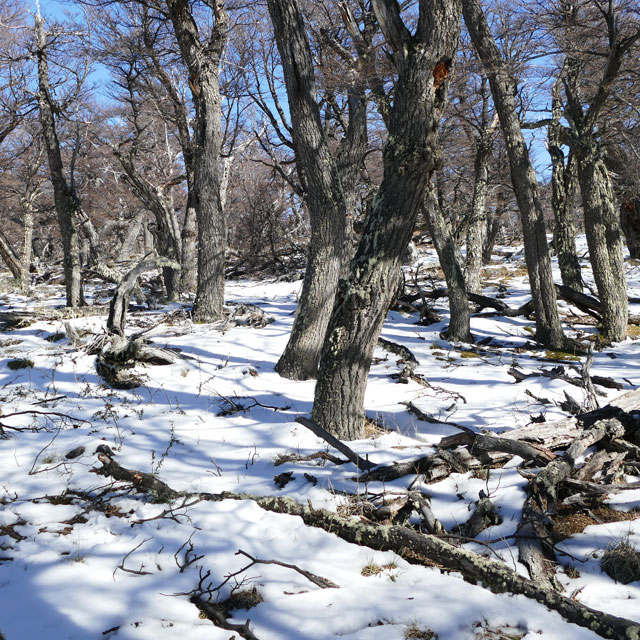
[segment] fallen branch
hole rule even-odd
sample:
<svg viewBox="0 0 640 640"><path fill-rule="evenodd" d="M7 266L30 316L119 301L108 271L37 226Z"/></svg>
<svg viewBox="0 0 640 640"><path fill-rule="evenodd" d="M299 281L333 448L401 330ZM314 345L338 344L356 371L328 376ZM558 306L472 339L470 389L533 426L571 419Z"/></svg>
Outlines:
<svg viewBox="0 0 640 640"><path fill-rule="evenodd" d="M202 499L217 502L228 499L241 500L252 500L266 511L297 516L307 525L320 528L349 542L379 550L392 551L411 562L438 566L461 573L465 581L475 584L481 583L494 593L510 593L523 595L540 603L563 616L566 620L588 629L604 638L615 640L640 640L640 625L636 622L590 608L551 589L539 586L500 563L454 545L433 535L423 534L411 529L395 525L373 526L324 510L301 505L287 497L258 497L246 494L224 492L220 494L194 494ZM144 482L138 480L137 487L142 488L148 484L148 474L125 469L105 456L100 456L104 468L94 470L101 475L117 474L115 479L142 477ZM221 626L228 623L214 605L194 596L191 601L212 620L218 620ZM255 638L248 628L248 621L243 625L238 625L233 629L247 638ZM160 482L165 495L179 496L183 495Z"/></svg>
<svg viewBox="0 0 640 640"><path fill-rule="evenodd" d="M360 469L368 471L377 465L362 457L341 441L324 429L313 420L303 417L299 417L295 420L310 430L316 435L324 440L344 455Z"/></svg>

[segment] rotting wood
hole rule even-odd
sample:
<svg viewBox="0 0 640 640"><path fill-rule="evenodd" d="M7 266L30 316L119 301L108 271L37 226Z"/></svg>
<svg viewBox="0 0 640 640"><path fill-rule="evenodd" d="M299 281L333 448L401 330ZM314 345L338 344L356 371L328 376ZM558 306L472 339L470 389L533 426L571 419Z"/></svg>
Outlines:
<svg viewBox="0 0 640 640"><path fill-rule="evenodd" d="M433 535L420 533L411 529L394 525L372 526L356 520L342 517L335 513L302 505L287 497L260 497L229 492L217 494L191 494L205 501L220 502L224 500L251 500L266 511L297 516L307 525L320 528L349 542L379 550L392 551L411 562L443 567L447 570L461 573L465 581L475 584L480 583L494 593L514 593L530 598L557 612L568 621L590 630L604 638L615 640L640 640L640 625L635 622L593 609L555 591L538 585L498 562L452 544ZM98 474L131 483L142 491L152 490L169 498L184 496L150 474L125 469L108 457L100 454L99 458L104 467L92 470ZM208 604L199 600L198 606Z"/></svg>

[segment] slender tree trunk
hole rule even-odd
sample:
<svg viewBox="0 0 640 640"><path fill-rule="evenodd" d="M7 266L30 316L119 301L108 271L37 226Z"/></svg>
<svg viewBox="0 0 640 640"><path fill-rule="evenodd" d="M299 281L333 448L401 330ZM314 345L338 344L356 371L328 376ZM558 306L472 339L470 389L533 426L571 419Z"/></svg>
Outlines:
<svg viewBox="0 0 640 640"><path fill-rule="evenodd" d="M577 145L578 172L581 190L585 224L585 228L594 278L602 306L603 334L606 339L612 341L623 341L627 335L628 303L624 265L622 236L611 184L607 168L601 158L595 140L588 146L583 139L581 145Z"/></svg>
<svg viewBox="0 0 640 640"><path fill-rule="evenodd" d="M466 25L475 49L487 72L494 102L499 118L508 153L512 181L521 216L525 248L525 256L535 311L536 339L545 346L558 349L565 348L566 342L559 318L543 213L539 198L536 176L530 160L527 147L523 137L516 109L515 99L517 86L507 67L495 42L478 0L463 0L463 11Z"/></svg>
<svg viewBox="0 0 640 640"><path fill-rule="evenodd" d="M485 132L478 138L474 162L474 189L472 199L471 211L467 225L466 250L465 278L467 291L471 293L481 293L480 275L483 264L482 256L487 224L486 202L488 190L488 163L493 147L493 132Z"/></svg>
<svg viewBox="0 0 640 640"><path fill-rule="evenodd" d="M339 169L329 147L323 127L317 97L312 55L301 11L296 0L268 0L268 6L283 67L291 117L297 170L305 193L305 201L309 210L311 230L308 259L299 303L292 331L286 347L276 366L276 371L284 377L296 379L315 378L339 278L350 258L347 202ZM366 110L362 99L351 97L350 102L350 130L347 135L358 145L341 145L343 153L338 155L352 194L355 189L354 167L361 165L366 149Z"/></svg>
<svg viewBox="0 0 640 640"><path fill-rule="evenodd" d="M474 342L470 329L470 313L464 275L459 258L457 245L449 227L443 215L434 191L428 188L424 208L430 233L438 254L440 264L445 276L447 286L450 311L450 323L446 333L449 340L468 342Z"/></svg>
<svg viewBox="0 0 640 640"><path fill-rule="evenodd" d="M552 207L555 219L554 240L563 284L577 291L582 291L583 285L581 272L575 244L575 225L573 221L574 203L574 197L577 184L576 162L570 153L566 163L561 141L562 125L561 126L562 111L560 97L560 88L561 76L555 81L552 92L552 122L548 128L548 147L552 163L552 177L551 181L552 193Z"/></svg>
<svg viewBox="0 0 640 640"><path fill-rule="evenodd" d="M196 291L197 287L197 240L198 234L196 209L193 200L193 187L189 186L184 220L181 235L182 250L181 248L182 258L181 262L182 268L180 273L181 279L181 291L185 292Z"/></svg>
<svg viewBox="0 0 640 640"><path fill-rule="evenodd" d="M26 293L29 289L30 281L30 271L32 255L32 249L34 222L33 207L32 202L27 199L21 202L21 206L23 213L24 234L23 235L23 247L21 259L21 272L20 276L21 290Z"/></svg>
<svg viewBox="0 0 640 640"><path fill-rule="evenodd" d="M220 153L222 141L222 108L219 82L220 64L228 32L229 17L222 1L211 4L213 24L206 41L203 41L189 4L181 0L165 0L183 61L189 72L189 84L195 108L195 130L193 138L193 205L196 213L198 234L198 273L196 297L193 310L194 320L198 322L211 322L222 318L225 286L225 253L227 241L226 225L221 198L221 180Z"/></svg>
<svg viewBox="0 0 640 640"><path fill-rule="evenodd" d="M622 198L620 209L620 220L631 259L640 259L640 196Z"/></svg>
<svg viewBox="0 0 640 640"><path fill-rule="evenodd" d="M75 215L80 206L65 177L54 115L56 111L51 94L43 19L39 15L35 21L36 51L38 74L38 92L37 97L41 127L46 148L55 204L63 245L63 259L66 293L66 305L75 308L84 304L79 236L75 221Z"/></svg>
<svg viewBox="0 0 640 640"><path fill-rule="evenodd" d="M357 253L352 261L349 280L340 282L323 350L316 387L312 419L341 439L357 439L364 435L364 395L373 351L390 303L397 290L402 255L411 237L418 211L423 202L425 188L439 162L438 128L446 101L447 79L457 46L460 24L460 1L454 0L436 2L420 1L420 17L413 36L403 22L396 0L374 0L373 6L396 65L398 77L394 90L393 106L389 115L389 135L383 151L383 179L366 220Z"/></svg>

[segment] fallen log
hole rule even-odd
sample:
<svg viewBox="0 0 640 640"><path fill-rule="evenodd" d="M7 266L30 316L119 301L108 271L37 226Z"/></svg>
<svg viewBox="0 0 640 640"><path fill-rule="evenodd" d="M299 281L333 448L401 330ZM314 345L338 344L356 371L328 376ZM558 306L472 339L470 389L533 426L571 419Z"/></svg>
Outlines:
<svg viewBox="0 0 640 640"><path fill-rule="evenodd" d="M184 494L171 489L168 485L148 474L123 468L106 455L100 454L99 458L104 467L92 470L97 474L129 482L143 492L148 487L168 497L190 497L208 501L219 502L226 500L251 500L265 510L300 517L306 525L320 528L349 542L379 550L392 551L410 562L440 567L445 570L460 572L465 581L475 584L481 584L496 594L507 593L519 594L534 600L557 612L568 621L590 630L604 638L615 640L640 640L640 625L636 622L590 608L549 588L542 587L516 573L503 564L454 545L433 535L420 533L411 529L395 525L374 526L352 519L342 517L335 513L302 505L287 497L263 497L227 492L216 494Z"/></svg>

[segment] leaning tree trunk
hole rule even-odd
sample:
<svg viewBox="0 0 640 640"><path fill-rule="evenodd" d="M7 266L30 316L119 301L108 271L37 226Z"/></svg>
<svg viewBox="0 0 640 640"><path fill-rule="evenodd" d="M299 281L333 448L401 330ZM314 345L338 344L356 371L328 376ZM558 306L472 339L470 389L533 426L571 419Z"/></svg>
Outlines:
<svg viewBox="0 0 640 640"><path fill-rule="evenodd" d="M395 0L374 0L373 6L396 65L398 76L394 89L393 107L389 116L389 135L383 151L384 172L381 185L365 221L362 237L351 267L349 278L339 286L320 363L312 419L341 439L357 439L364 435L364 395L373 351L390 303L397 290L402 256L411 237L418 211L423 201L425 188L439 162L438 128L446 102L447 79L457 46L460 24L460 1L420 2L420 18L413 37L402 20Z"/></svg>
<svg viewBox="0 0 640 640"><path fill-rule="evenodd" d="M79 204L65 177L54 114L58 110L53 100L49 80L48 61L43 20L39 15L35 21L36 49L38 84L37 100L43 137L47 151L49 170L54 193L54 200L63 246L63 259L66 293L66 303L68 307L75 308L84 304L79 236L75 221L75 214L79 208Z"/></svg>
<svg viewBox="0 0 640 640"><path fill-rule="evenodd" d="M603 335L609 341L623 341L627 335L628 303L624 265L622 237L619 220L617 216L613 193L608 171L600 155L595 140L588 144L582 139L582 145L576 145L579 177L584 214L585 228L593 273L602 308Z"/></svg>
<svg viewBox="0 0 640 640"><path fill-rule="evenodd" d="M195 121L193 141L193 203L197 218L198 240L198 271L196 297L193 310L194 320L198 322L211 322L223 318L225 283L226 224L221 199L220 151L223 138L222 125L222 108L219 81L221 60L228 32L229 17L222 2L212 3L213 21L207 40L203 42L189 3L178 0L166 0L167 6L182 59L189 73L189 84L195 108Z"/></svg>
<svg viewBox="0 0 640 640"><path fill-rule="evenodd" d="M566 163L561 141L561 122L562 112L559 93L561 77L557 79L553 87L552 94L552 121L548 127L548 147L552 165L551 185L552 189L551 201L555 219L554 240L562 282L566 286L577 291L582 291L583 284L579 261L576 250L575 239L576 232L573 220L574 198L577 182L576 165L574 155L570 153Z"/></svg>
<svg viewBox="0 0 640 640"><path fill-rule="evenodd" d="M133 156L131 152L127 155L123 154L118 147L113 147L112 151L120 163L125 173L124 179L134 194L154 216L155 222L154 238L156 247L159 253L170 260L181 263L181 251L179 231L170 207L161 189L151 184L138 170L133 160ZM176 269L162 268L163 278L168 299L173 300L177 299L180 289L180 274Z"/></svg>
<svg viewBox="0 0 640 640"><path fill-rule="evenodd" d="M428 189L424 209L430 233L438 254L440 265L444 273L447 285L450 311L450 323L446 333L449 340L468 342L474 342L470 329L470 313L464 275L458 256L458 249L450 229L443 215L435 193L432 189Z"/></svg>
<svg viewBox="0 0 640 640"><path fill-rule="evenodd" d="M276 371L284 377L301 380L315 378L339 278L350 256L350 239L347 227L348 216L347 201L337 164L331 152L322 123L316 92L312 53L306 34L302 13L296 0L268 0L268 7L283 68L291 118L297 170L305 193L305 200L309 210L311 230L308 259L298 308L288 343L276 366ZM353 175L353 166L361 165L366 149L366 108L362 100L355 98L349 100L350 122L346 139L354 144L341 144L342 162L347 164L347 174ZM351 192L355 191L355 184L350 184Z"/></svg>
<svg viewBox="0 0 640 640"><path fill-rule="evenodd" d="M463 11L466 25L475 49L488 74L492 94L508 152L512 182L522 220L526 262L535 311L536 339L545 346L557 349L565 348L566 344L559 317L543 214L539 197L536 177L522 133L515 103L517 85L509 71L495 42L478 0L463 0Z"/></svg>

